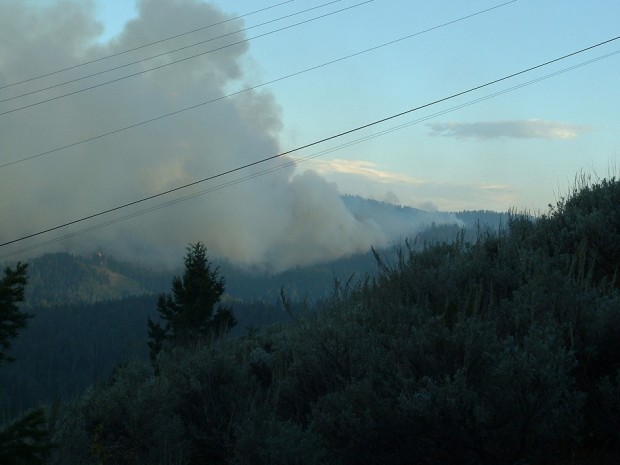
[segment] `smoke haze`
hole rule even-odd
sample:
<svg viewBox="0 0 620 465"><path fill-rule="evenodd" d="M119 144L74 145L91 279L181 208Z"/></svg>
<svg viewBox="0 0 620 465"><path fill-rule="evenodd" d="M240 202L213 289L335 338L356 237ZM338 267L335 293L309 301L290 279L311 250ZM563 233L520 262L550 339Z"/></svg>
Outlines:
<svg viewBox="0 0 620 465"><path fill-rule="evenodd" d="M280 109L272 93L254 90L114 135L0 169L2 225L0 239L4 242L99 212L277 154L288 147L280 147L277 137L282 126ZM415 224L396 225L347 208L336 186L310 170L298 175L289 167L124 221L58 242L35 252L58 250L81 252L100 247L120 257L177 263L188 242L203 241L212 255L243 265L264 266L279 270L367 251L371 245L381 247L415 230ZM233 85L245 87L244 64L250 52L246 42L138 76L0 116L0 162L7 163L226 95ZM138 2L139 16L127 24L123 32L108 43L96 42L104 27L95 20L94 5L86 1L57 1L44 8L29 1L0 0L0 87L53 71L136 47L175 34L231 18L210 4L195 0L143 0ZM244 28L242 21L234 20L204 31L53 76L0 89L2 100ZM56 88L0 103L0 113L104 82L243 39L242 33L152 60ZM99 224L187 195L193 194L289 161L282 157L270 165L266 164L114 213L1 250L1 254ZM432 222L454 222L454 217L434 212Z"/></svg>

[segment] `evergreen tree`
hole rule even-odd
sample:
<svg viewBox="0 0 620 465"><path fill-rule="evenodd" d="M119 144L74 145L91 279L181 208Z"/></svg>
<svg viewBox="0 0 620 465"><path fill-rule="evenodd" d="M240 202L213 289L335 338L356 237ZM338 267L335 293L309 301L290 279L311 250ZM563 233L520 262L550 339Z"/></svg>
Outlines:
<svg viewBox="0 0 620 465"><path fill-rule="evenodd" d="M13 360L4 353L11 348L11 340L17 336L19 331L25 327L28 319L33 316L22 312L17 305L24 300L25 286L27 282L27 265L19 262L14 269L7 267L4 272L5 276L0 282L0 366L5 360L9 361Z"/></svg>
<svg viewBox="0 0 620 465"><path fill-rule="evenodd" d="M157 323L149 319L148 323L150 356L153 361L167 340L174 345L185 345L195 342L202 337L216 336L228 331L237 323L231 307L223 306L215 307L220 301L225 289L225 283L224 278L219 276L219 268L212 268L207 256L207 249L201 242L187 246L187 253L185 259L185 270L182 277L175 276L172 281L172 294L161 294L158 300L157 309L162 321Z"/></svg>
<svg viewBox="0 0 620 465"><path fill-rule="evenodd" d="M46 420L42 410L38 409L30 412L6 425L0 428L0 464L26 464L30 465L43 464L52 446L48 439L49 433L46 427ZM21 312L18 304L24 300L25 287L27 283L27 264L18 263L14 269L7 267L0 282L0 348L0 364L5 360L9 361L13 359L5 355L4 351L11 349L11 342L26 325L27 321L32 315Z"/></svg>

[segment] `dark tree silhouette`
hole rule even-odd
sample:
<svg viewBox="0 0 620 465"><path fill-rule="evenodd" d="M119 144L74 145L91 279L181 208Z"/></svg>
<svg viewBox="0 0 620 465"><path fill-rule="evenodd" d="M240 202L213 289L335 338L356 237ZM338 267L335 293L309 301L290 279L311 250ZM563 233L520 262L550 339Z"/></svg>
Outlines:
<svg viewBox="0 0 620 465"><path fill-rule="evenodd" d="M0 365L5 361L12 361L11 357L7 357L5 352L11 348L11 340L17 336L19 331L25 327L28 319L33 316L20 311L18 304L24 300L25 287L27 283L27 265L19 262L14 269L7 267L4 272L4 277L0 282Z"/></svg>
<svg viewBox="0 0 620 465"><path fill-rule="evenodd" d="M49 433L46 427L45 416L41 408L28 413L0 428L0 464L24 464L35 465L44 463L52 446L48 439ZM11 342L26 325L27 321L32 315L20 311L18 304L23 302L27 280L27 264L18 263L14 268L7 267L4 272L4 276L0 281L0 348L0 363L13 360L4 353L11 348Z"/></svg>
<svg viewBox="0 0 620 465"><path fill-rule="evenodd" d="M231 307L218 305L225 290L225 283L224 278L219 276L219 268L212 268L207 256L207 249L201 242L187 246L187 253L185 259L185 270L182 277L175 276L172 281L172 294L161 294L158 300L157 309L162 321L155 322L149 319L148 323L150 356L153 361L163 347L165 342L169 342L173 345L187 345L195 342L200 338L218 336L227 332L237 323Z"/></svg>

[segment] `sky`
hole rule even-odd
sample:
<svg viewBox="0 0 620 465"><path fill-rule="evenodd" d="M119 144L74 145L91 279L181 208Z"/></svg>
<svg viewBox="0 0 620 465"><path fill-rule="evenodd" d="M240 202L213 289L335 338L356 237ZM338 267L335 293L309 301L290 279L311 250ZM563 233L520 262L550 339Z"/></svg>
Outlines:
<svg viewBox="0 0 620 465"><path fill-rule="evenodd" d="M0 147L3 229L0 240L9 241L286 152L285 156L110 214L0 248L0 255L32 246L41 251L115 245L139 256L169 249L172 255L185 243L201 239L218 255L246 265L268 264L280 269L349 254L394 240L384 226L339 202L339 194L352 194L436 212L436 221L455 221L447 212L480 209L543 212L570 188L579 172L604 176L615 173L619 148L620 53L580 66L587 62L620 50L620 40L453 98L449 97L618 36L619 1L495 1L317 0L272 1L132 0L0 0ZM72 144L212 100L214 102L85 143ZM126 220L121 218L191 194L196 198ZM404 112L409 113L300 150L296 149ZM219 50L128 78L123 77L214 49ZM93 60L91 64L18 84L24 80ZM201 28L197 31L127 53L120 52ZM46 248L37 244L77 233ZM241 182L243 176L255 176L267 168L276 171Z"/></svg>

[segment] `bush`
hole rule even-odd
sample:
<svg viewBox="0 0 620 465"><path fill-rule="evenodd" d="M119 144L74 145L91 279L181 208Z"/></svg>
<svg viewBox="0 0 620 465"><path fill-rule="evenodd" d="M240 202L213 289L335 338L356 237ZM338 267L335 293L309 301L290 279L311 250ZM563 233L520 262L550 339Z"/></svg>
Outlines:
<svg viewBox="0 0 620 465"><path fill-rule="evenodd" d="M126 366L118 368L107 384L91 388L66 411L57 421L55 439L61 446L56 452L51 463L63 464L82 463L113 464L185 464L189 455L190 445L186 438L186 430L177 411L178 395L174 387L166 377L153 376L151 368L144 362L132 362Z"/></svg>
<svg viewBox="0 0 620 465"><path fill-rule="evenodd" d="M496 234L486 231L470 244L462 236L453 243L432 244L419 251L406 247L393 265L378 257L379 274L345 289L337 286L332 298L316 306L316 312L299 315L293 324L252 333L248 337L215 339L162 352L156 362L157 377L142 363L120 368L109 383L86 393L57 423L56 435L69 459L55 463L99 463L334 464L461 464L465 465L618 463L620 456L620 358L620 295L614 270L601 254L614 254L620 227L616 198L617 182L613 180L578 191L549 215L538 219L512 214L505 229Z"/></svg>

